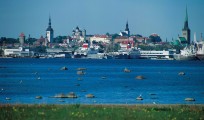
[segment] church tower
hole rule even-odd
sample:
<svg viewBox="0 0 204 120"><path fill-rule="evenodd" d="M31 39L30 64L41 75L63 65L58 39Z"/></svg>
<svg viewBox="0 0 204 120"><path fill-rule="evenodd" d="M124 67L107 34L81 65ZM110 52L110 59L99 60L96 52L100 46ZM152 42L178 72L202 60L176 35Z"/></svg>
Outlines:
<svg viewBox="0 0 204 120"><path fill-rule="evenodd" d="M129 27L128 25L128 21L127 21L125 30L124 33L125 31L129 38L130 34Z"/></svg>
<svg viewBox="0 0 204 120"><path fill-rule="evenodd" d="M46 38L47 38L49 43L53 43L53 40L54 32L51 26L51 18L49 17L48 29L47 27L46 32Z"/></svg>
<svg viewBox="0 0 204 120"><path fill-rule="evenodd" d="M185 36L185 40L186 39L188 44L190 44L190 30L188 26L188 19L187 6L186 8L186 14L184 24L184 28L182 30L182 34L184 38Z"/></svg>

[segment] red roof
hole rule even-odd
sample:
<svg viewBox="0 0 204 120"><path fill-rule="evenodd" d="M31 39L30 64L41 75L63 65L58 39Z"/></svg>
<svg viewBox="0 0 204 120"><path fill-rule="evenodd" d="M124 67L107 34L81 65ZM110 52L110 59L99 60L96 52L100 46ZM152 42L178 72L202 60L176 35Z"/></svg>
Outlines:
<svg viewBox="0 0 204 120"><path fill-rule="evenodd" d="M25 34L23 32L18 36L22 37L25 37Z"/></svg>
<svg viewBox="0 0 204 120"><path fill-rule="evenodd" d="M88 43L85 43L81 46L84 48L88 48Z"/></svg>
<svg viewBox="0 0 204 120"><path fill-rule="evenodd" d="M133 41L122 41L122 44L130 44L128 43L132 44L135 42Z"/></svg>
<svg viewBox="0 0 204 120"><path fill-rule="evenodd" d="M94 37L105 38L109 37L106 35L94 35Z"/></svg>

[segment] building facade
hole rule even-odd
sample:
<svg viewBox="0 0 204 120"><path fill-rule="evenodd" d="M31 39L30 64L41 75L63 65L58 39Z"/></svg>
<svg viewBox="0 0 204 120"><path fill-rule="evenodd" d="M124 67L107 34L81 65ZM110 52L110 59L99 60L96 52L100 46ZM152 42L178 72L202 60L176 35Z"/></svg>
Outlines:
<svg viewBox="0 0 204 120"><path fill-rule="evenodd" d="M19 35L19 38L20 46L23 46L25 41L25 36L23 32Z"/></svg>
<svg viewBox="0 0 204 120"><path fill-rule="evenodd" d="M49 43L53 43L54 33L54 31L51 26L51 18L49 17L48 29L47 27L46 32L46 37Z"/></svg>
<svg viewBox="0 0 204 120"><path fill-rule="evenodd" d="M85 30L80 30L78 26L72 31L72 38L79 41L82 41L86 39L86 30L84 29Z"/></svg>
<svg viewBox="0 0 204 120"><path fill-rule="evenodd" d="M110 43L111 37L110 37L106 35L95 35L92 37L90 37L90 43L92 44L93 41L97 42L101 42L109 44Z"/></svg>

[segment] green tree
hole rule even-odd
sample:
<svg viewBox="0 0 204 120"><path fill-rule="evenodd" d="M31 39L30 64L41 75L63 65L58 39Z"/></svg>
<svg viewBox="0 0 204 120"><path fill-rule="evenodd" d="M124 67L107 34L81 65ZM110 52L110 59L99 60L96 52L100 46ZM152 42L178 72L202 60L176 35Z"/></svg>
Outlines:
<svg viewBox="0 0 204 120"><path fill-rule="evenodd" d="M58 37L54 38L54 42L57 43L63 43L63 40L68 38L66 37L68 36L56 36Z"/></svg>
<svg viewBox="0 0 204 120"><path fill-rule="evenodd" d="M153 43L161 42L162 41L160 37L161 36L155 35L150 35L149 37Z"/></svg>
<svg viewBox="0 0 204 120"><path fill-rule="evenodd" d="M111 35L107 32L106 35L109 36Z"/></svg>
<svg viewBox="0 0 204 120"><path fill-rule="evenodd" d="M114 52L117 52L120 48L121 50L121 48L119 43L115 43L114 46Z"/></svg>

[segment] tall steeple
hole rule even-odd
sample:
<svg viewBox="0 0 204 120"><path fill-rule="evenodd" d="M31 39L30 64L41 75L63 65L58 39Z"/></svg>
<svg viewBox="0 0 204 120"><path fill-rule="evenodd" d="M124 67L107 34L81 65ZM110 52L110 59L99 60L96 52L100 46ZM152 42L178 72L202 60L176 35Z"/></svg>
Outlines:
<svg viewBox="0 0 204 120"><path fill-rule="evenodd" d="M48 26L51 27L51 17L49 15L49 22Z"/></svg>
<svg viewBox="0 0 204 120"><path fill-rule="evenodd" d="M49 19L48 28L46 30L46 37L48 41L48 42L52 43L53 41L54 32L51 26L51 17L49 15Z"/></svg>
<svg viewBox="0 0 204 120"><path fill-rule="evenodd" d="M125 31L129 31L128 22L127 20L126 27Z"/></svg>
<svg viewBox="0 0 204 120"><path fill-rule="evenodd" d="M186 9L186 14L184 24L184 28L182 28L186 30L189 29L188 26L188 17L187 6Z"/></svg>
<svg viewBox="0 0 204 120"><path fill-rule="evenodd" d="M129 27L128 24L128 20L126 23L126 27L124 32L128 35L129 38L130 35Z"/></svg>
<svg viewBox="0 0 204 120"><path fill-rule="evenodd" d="M182 30L182 31L183 38L184 36L187 41L187 45L188 44L192 43L190 41L190 29L188 25L188 18L187 5L186 7L186 13L185 17L184 26Z"/></svg>

